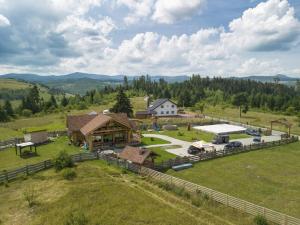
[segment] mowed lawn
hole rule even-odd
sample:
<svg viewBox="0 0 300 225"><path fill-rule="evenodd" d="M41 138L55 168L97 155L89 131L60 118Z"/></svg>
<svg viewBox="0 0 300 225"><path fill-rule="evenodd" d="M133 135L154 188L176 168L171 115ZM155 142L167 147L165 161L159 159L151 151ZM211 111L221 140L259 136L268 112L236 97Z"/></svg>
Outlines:
<svg viewBox="0 0 300 225"><path fill-rule="evenodd" d="M201 131L193 129L192 127L190 131L187 130L187 127L179 127L178 130L166 131L154 132L157 133L165 135L181 140L191 142L203 140L207 142L211 142L213 139L215 135L214 134ZM246 134L231 134L230 136L230 140L244 138L249 138L250 136Z"/></svg>
<svg viewBox="0 0 300 225"><path fill-rule="evenodd" d="M61 173L55 173L53 169L48 170L29 177L25 180L20 179L11 183L7 186L0 186L0 225L51 225L56 224L63 225L67 225L67 220L71 217L71 213L77 217L80 215L86 219L89 225L103 224L108 225L122 224L123 225L152 225L161 224L184 225L209 224L213 225L236 224L248 225L253 224L253 217L232 209L218 204L208 203L198 207L192 206L191 203L169 192L164 191L156 186L133 174L125 174L119 169L108 165L101 161L92 161L79 164L74 170L78 176L73 180L69 181L64 179ZM24 193L29 189L34 190L36 198L36 204L31 208L29 208L24 198Z"/></svg>
<svg viewBox="0 0 300 225"><path fill-rule="evenodd" d="M167 173L181 178L213 189L251 202L260 205L291 215L300 218L300 143L294 143L288 145L250 152L203 162L195 164L193 168L178 172L170 170Z"/></svg>
<svg viewBox="0 0 300 225"><path fill-rule="evenodd" d="M58 138L54 141L48 144L42 145L37 147L37 150L38 156L31 157L26 159L16 155L15 152L15 148L11 148L6 150L0 151L0 171L5 170L9 170L27 165L37 163L45 160L52 159L61 151L65 151L69 153L70 154L75 154L80 152L81 150L80 148L75 146L71 145L68 144L68 138L66 137L62 137ZM24 148L23 151L30 149L28 148Z"/></svg>
<svg viewBox="0 0 300 225"><path fill-rule="evenodd" d="M177 155L167 152L165 148L163 147L152 147L154 148L150 148L148 149L157 154L157 157L155 159L155 163L161 163L162 161L166 161L170 159L173 159L177 157ZM176 148L176 146L173 147Z"/></svg>
<svg viewBox="0 0 300 225"><path fill-rule="evenodd" d="M144 145L153 145L164 144L168 144L171 143L167 141L159 138L143 137L142 136L142 140L141 144Z"/></svg>

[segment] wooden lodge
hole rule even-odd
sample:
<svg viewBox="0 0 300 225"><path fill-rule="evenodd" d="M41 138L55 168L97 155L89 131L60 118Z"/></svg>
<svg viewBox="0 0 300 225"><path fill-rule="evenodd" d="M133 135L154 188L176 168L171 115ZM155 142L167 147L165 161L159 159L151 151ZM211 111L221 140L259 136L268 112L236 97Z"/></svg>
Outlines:
<svg viewBox="0 0 300 225"><path fill-rule="evenodd" d="M90 115L68 116L67 119L68 134L71 140L74 144L79 145L86 143L88 146L89 150L101 150L116 146L126 146L124 145L135 143L140 140L136 137L134 124L128 118L126 114L97 114L95 115Z"/></svg>

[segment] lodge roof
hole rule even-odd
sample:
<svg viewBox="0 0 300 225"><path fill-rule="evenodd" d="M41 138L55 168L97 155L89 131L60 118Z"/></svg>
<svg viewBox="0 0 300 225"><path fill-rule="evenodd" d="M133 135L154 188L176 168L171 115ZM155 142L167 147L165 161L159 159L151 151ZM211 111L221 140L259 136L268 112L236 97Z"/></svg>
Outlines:
<svg viewBox="0 0 300 225"><path fill-rule="evenodd" d="M145 149L137 147L127 146L126 146L122 152L118 154L119 158L131 161L131 162L142 165L145 161L152 153L150 150Z"/></svg>
<svg viewBox="0 0 300 225"><path fill-rule="evenodd" d="M148 108L148 112L151 112L152 111L161 105L168 101L172 102L174 105L178 105L169 99L165 98L163 99L158 99L153 102Z"/></svg>
<svg viewBox="0 0 300 225"><path fill-rule="evenodd" d="M128 118L126 114L124 113L115 114L111 113L113 114L100 114L90 121L80 129L81 133L85 136L98 129L104 126L110 121L114 121L130 129L132 129Z"/></svg>

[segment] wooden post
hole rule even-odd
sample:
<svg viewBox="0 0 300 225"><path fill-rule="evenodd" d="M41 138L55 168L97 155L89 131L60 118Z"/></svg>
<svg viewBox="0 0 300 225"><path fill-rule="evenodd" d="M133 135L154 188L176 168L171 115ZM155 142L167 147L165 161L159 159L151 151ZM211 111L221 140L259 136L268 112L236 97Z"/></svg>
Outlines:
<svg viewBox="0 0 300 225"><path fill-rule="evenodd" d="M29 175L29 169L27 164L26 167L26 175Z"/></svg>
<svg viewBox="0 0 300 225"><path fill-rule="evenodd" d="M8 173L8 171L7 170L3 171L5 172L5 177L7 182L9 182Z"/></svg>
<svg viewBox="0 0 300 225"><path fill-rule="evenodd" d="M227 193L226 198L226 206L230 205L229 204L229 197Z"/></svg>
<svg viewBox="0 0 300 225"><path fill-rule="evenodd" d="M47 167L47 161L44 161L44 169L48 168Z"/></svg>

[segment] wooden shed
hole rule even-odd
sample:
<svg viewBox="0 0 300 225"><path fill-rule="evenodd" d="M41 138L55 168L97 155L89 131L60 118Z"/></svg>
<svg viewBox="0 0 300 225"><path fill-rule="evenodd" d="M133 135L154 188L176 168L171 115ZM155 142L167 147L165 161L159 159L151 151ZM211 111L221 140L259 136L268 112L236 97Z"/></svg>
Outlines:
<svg viewBox="0 0 300 225"><path fill-rule="evenodd" d="M48 132L45 130L38 130L40 131L36 131L24 134L24 141L27 142L31 142L35 144L40 144L44 143L48 141Z"/></svg>

